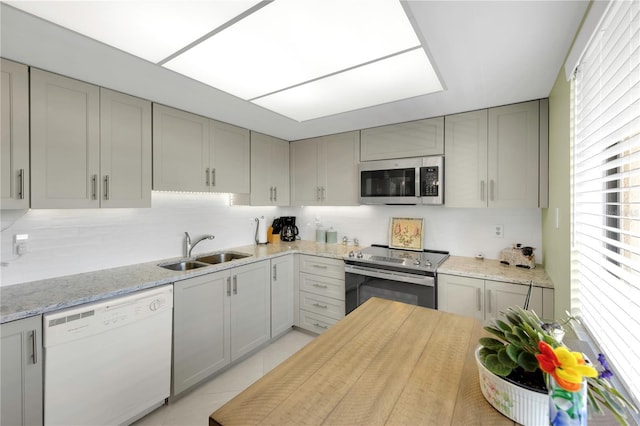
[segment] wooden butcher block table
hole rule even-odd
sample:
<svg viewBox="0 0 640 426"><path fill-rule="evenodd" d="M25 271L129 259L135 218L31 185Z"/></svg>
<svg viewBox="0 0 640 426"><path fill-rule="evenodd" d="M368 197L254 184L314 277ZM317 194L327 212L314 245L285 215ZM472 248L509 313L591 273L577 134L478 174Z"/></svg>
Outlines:
<svg viewBox="0 0 640 426"><path fill-rule="evenodd" d="M476 424L509 425L515 424L491 407L482 396L474 356L479 337L485 333L479 320L401 303L372 298L331 328L211 415L209 425L278 425L329 424L356 425L395 424L472 425Z"/></svg>

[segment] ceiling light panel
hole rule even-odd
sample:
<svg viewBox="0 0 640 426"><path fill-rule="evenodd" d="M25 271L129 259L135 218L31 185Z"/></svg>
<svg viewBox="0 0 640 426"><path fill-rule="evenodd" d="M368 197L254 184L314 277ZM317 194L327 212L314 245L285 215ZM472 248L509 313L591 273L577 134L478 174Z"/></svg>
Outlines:
<svg viewBox="0 0 640 426"><path fill-rule="evenodd" d="M398 0L276 0L163 65L168 68L244 99L251 99L299 84L421 45Z"/></svg>
<svg viewBox="0 0 640 426"><path fill-rule="evenodd" d="M252 102L298 121L304 121L330 115L436 92L442 90L440 82L423 49L420 48L338 74L257 99Z"/></svg>
<svg viewBox="0 0 640 426"><path fill-rule="evenodd" d="M159 62L172 54L257 4L259 0L173 1L137 1L12 1L6 2L17 8L137 56L155 63Z"/></svg>

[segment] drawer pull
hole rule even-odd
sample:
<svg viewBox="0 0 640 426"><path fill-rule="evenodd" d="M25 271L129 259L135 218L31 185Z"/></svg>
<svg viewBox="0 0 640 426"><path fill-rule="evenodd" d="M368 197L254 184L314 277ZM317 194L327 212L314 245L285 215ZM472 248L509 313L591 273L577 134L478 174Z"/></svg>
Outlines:
<svg viewBox="0 0 640 426"><path fill-rule="evenodd" d="M327 269L329 267L326 265L312 264L311 266L315 268L323 269Z"/></svg>
<svg viewBox="0 0 640 426"><path fill-rule="evenodd" d="M324 309L328 309L328 306L327 305L323 305L318 303L313 303L313 305L311 306L313 306Z"/></svg>
<svg viewBox="0 0 640 426"><path fill-rule="evenodd" d="M328 330L328 326L319 324L320 323L314 323L313 325L316 327L321 328L326 330L327 328Z"/></svg>
<svg viewBox="0 0 640 426"><path fill-rule="evenodd" d="M319 288L327 289L328 287L327 285L317 284L319 283L314 283L313 286Z"/></svg>

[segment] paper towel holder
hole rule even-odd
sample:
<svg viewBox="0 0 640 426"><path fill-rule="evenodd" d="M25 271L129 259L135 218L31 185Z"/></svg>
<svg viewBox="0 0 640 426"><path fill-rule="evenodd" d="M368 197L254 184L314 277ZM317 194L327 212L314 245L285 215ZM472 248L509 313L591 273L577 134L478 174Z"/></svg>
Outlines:
<svg viewBox="0 0 640 426"><path fill-rule="evenodd" d="M263 215L259 218L255 218L256 223L256 227L255 240L256 244L268 244L267 235L267 229L265 219Z"/></svg>

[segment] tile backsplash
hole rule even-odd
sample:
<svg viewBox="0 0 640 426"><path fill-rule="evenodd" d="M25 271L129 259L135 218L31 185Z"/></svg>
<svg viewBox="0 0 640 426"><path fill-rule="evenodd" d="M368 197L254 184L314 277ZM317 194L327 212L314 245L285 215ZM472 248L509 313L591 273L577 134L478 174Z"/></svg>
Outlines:
<svg viewBox="0 0 640 426"><path fill-rule="evenodd" d="M216 239L199 243L193 253L212 251L254 243L255 218L264 215L269 224L274 217L285 215L297 216L301 239L314 240L316 227L321 224L326 228L333 227L338 233L338 242L346 235L352 241L355 236L362 246L378 243L386 244L388 239L388 225L391 217L424 217L424 247L450 251L453 255L472 256L480 252L487 258L497 258L500 250L517 241L536 248L536 261L541 264L541 209L455 209L438 206L370 206L338 207L268 207L228 206L228 195L160 192L152 192L152 209L94 209L2 211L1 256L0 279L3 286L43 279L181 256L185 230L194 238L204 234L214 234ZM19 257L13 251L13 242L15 234L28 234L27 252ZM496 238L492 233L496 223L504 226L504 238Z"/></svg>

